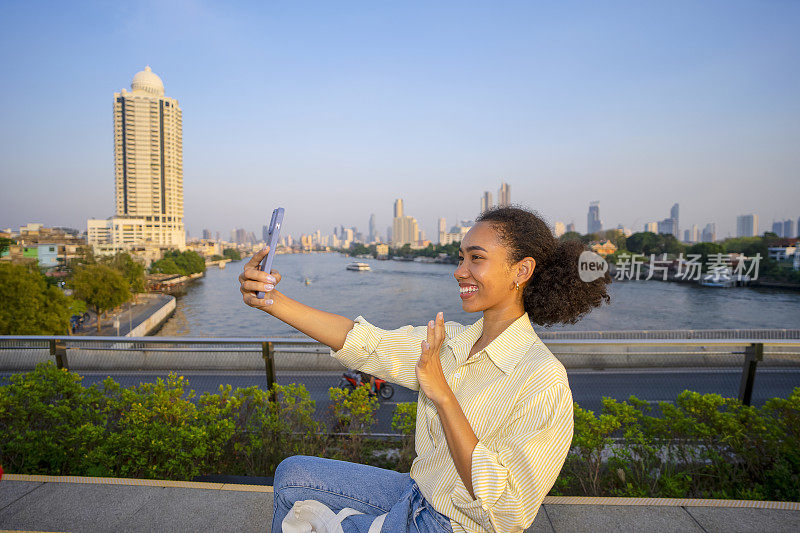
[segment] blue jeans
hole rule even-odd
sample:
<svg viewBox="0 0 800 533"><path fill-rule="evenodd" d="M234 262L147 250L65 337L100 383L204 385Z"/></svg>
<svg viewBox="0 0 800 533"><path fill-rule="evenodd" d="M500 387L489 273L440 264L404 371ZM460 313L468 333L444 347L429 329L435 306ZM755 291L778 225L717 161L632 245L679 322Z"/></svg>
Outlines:
<svg viewBox="0 0 800 533"><path fill-rule="evenodd" d="M274 513L272 532L281 532L282 521L297 500L316 500L326 505L336 513L347 506L364 514L350 516L341 523L344 533L358 532L366 533L376 516L388 513L381 530L391 532L452 533L449 518L433 509L421 494L417 485L408 474L360 464L308 456L293 456L282 461L276 469L274 480Z"/></svg>

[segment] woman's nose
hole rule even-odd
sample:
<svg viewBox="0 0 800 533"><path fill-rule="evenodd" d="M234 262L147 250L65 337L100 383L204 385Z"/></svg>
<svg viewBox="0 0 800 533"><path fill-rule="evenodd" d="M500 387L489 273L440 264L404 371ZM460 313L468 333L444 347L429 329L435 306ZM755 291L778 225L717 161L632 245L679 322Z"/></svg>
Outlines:
<svg viewBox="0 0 800 533"><path fill-rule="evenodd" d="M463 263L457 267L454 273L454 276L457 280L464 279L468 276L467 270L463 264Z"/></svg>

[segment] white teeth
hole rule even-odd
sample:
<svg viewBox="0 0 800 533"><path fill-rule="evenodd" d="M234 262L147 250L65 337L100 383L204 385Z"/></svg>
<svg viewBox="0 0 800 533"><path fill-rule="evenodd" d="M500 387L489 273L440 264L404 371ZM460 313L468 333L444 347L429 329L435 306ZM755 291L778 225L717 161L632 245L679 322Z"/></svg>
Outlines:
<svg viewBox="0 0 800 533"><path fill-rule="evenodd" d="M460 287L460 293L462 294L466 293L477 292L478 288L474 286L471 286L467 287Z"/></svg>

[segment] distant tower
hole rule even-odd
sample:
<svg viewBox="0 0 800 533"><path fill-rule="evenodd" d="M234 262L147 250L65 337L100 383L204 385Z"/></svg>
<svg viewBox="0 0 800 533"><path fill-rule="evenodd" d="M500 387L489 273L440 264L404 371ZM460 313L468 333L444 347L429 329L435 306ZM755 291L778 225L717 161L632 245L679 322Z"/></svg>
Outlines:
<svg viewBox="0 0 800 533"><path fill-rule="evenodd" d="M747 215L742 215L737 217L737 237L752 237L758 235L758 215L752 214Z"/></svg>
<svg viewBox="0 0 800 533"><path fill-rule="evenodd" d="M679 235L679 204L675 203L672 207L670 213L670 218L673 219L673 234L677 239Z"/></svg>
<svg viewBox="0 0 800 533"><path fill-rule="evenodd" d="M439 244L445 244L446 234L446 219L443 217L438 219L438 234Z"/></svg>
<svg viewBox="0 0 800 533"><path fill-rule="evenodd" d="M492 208L493 206L492 196L491 192L485 191L481 198L481 202L480 213Z"/></svg>
<svg viewBox="0 0 800 533"><path fill-rule="evenodd" d="M403 217L403 200L401 199L397 199L394 204L394 218L399 218Z"/></svg>
<svg viewBox="0 0 800 533"><path fill-rule="evenodd" d="M373 242L377 240L375 218L375 214L371 214L369 221L369 234L368 238L369 242Z"/></svg>
<svg viewBox="0 0 800 533"><path fill-rule="evenodd" d="M788 238L795 238L797 231L795 227L795 221L791 219L788 219L783 222L783 237Z"/></svg>
<svg viewBox="0 0 800 533"><path fill-rule="evenodd" d="M148 67L134 75L131 85L132 92L114 93L114 118L116 197L116 217L144 218L146 222L142 239L154 244L183 247L185 243L183 212L182 119L182 112L176 99L165 96L162 80Z"/></svg>
<svg viewBox="0 0 800 533"><path fill-rule="evenodd" d="M590 205L587 217L587 233L596 233L602 231L602 222L600 218L599 211L599 201L592 201Z"/></svg>
<svg viewBox="0 0 800 533"><path fill-rule="evenodd" d="M701 238L702 242L716 242L716 227L715 223L710 223L705 226L702 232L702 236Z"/></svg>
<svg viewBox="0 0 800 533"><path fill-rule="evenodd" d="M510 197L510 187L507 183L503 182L500 187L498 191L498 199L497 206L503 206L510 205L511 202Z"/></svg>

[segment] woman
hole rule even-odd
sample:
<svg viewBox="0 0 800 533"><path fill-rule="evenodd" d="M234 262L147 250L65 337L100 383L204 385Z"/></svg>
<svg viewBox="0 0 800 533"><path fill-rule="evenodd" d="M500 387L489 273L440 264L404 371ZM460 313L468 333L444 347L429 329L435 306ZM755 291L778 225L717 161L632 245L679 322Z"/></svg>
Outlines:
<svg viewBox="0 0 800 533"><path fill-rule="evenodd" d="M483 317L469 327L452 322L445 323L441 312L426 326L382 330L359 316L355 321L303 305L274 290L281 277L275 270L269 275L255 269L265 250L252 257L240 278L244 302L278 318L329 347L336 358L349 367L419 391L415 441L417 455L409 475L364 465L311 457L289 457L278 466L274 481L275 501L273 531L288 530L321 508L317 516L336 517L344 531L423 531L521 531L532 524L541 502L557 478L570 446L573 429L572 397L564 367L538 338L530 322L545 325L572 323L605 300L609 274L588 284L579 280L578 257L584 248L578 241L558 242L540 217L517 207L500 207L483 213L461 242L458 266L454 272L465 312L481 312ZM265 299L256 299L255 291L266 290Z"/></svg>

